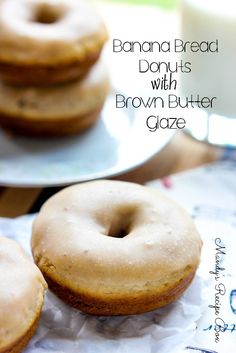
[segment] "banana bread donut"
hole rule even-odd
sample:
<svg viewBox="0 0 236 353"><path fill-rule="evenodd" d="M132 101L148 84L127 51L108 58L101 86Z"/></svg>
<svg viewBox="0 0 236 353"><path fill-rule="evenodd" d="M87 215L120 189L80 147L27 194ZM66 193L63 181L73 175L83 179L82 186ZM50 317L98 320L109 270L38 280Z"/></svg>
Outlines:
<svg viewBox="0 0 236 353"><path fill-rule="evenodd" d="M109 82L107 74L103 64L99 60L82 81L74 81L67 84L63 84L49 87L29 87L22 89L21 87L9 85L0 81L0 125L5 128L20 134L32 136L60 136L78 133L88 128L94 124L98 118L106 97L109 91Z"/></svg>
<svg viewBox="0 0 236 353"><path fill-rule="evenodd" d="M126 182L114 181L95 181L69 187L61 191L49 199L42 208L33 225L32 240L32 249L34 258L50 287L59 297L76 308L88 313L98 315L121 315L136 314L152 310L163 306L178 298L189 285L193 278L198 265L202 243L199 235L189 215L178 205L154 189Z"/></svg>
<svg viewBox="0 0 236 353"><path fill-rule="evenodd" d="M0 237L0 321L0 353L17 353L22 351L36 330L44 298L44 291L47 286L39 270L24 252L22 248L14 241L1 236Z"/></svg>
<svg viewBox="0 0 236 353"><path fill-rule="evenodd" d="M93 6L87 0L0 0L0 77L5 80L11 83L24 85L28 84L39 85L48 85L80 78L86 74L91 66L95 63L99 56L103 46L107 38L107 32L103 23Z"/></svg>

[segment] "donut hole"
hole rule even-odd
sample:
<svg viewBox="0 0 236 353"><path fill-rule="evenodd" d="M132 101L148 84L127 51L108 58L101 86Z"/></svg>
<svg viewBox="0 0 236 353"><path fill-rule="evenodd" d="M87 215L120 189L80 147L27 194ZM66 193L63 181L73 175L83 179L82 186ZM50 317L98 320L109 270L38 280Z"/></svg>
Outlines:
<svg viewBox="0 0 236 353"><path fill-rule="evenodd" d="M115 215L111 217L111 221L109 229L107 235L108 236L116 238L124 238L129 235L131 229L133 224L135 215L136 209L131 208L125 209L121 208L123 209L118 210Z"/></svg>
<svg viewBox="0 0 236 353"><path fill-rule="evenodd" d="M49 4L43 3L37 7L33 20L33 21L42 24L52 24L57 22L61 19L62 15L62 11L58 7L50 6Z"/></svg>
<svg viewBox="0 0 236 353"><path fill-rule="evenodd" d="M126 237L129 233L129 229L124 228L120 227L116 229L113 228L115 227L111 227L108 234L107 235L111 237L118 238L122 238Z"/></svg>

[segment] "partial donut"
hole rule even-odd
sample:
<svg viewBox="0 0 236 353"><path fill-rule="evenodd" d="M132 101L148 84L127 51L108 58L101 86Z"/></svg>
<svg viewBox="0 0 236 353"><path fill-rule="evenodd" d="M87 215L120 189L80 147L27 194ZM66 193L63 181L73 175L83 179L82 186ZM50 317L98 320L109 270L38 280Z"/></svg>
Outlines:
<svg viewBox="0 0 236 353"><path fill-rule="evenodd" d="M32 250L35 261L44 275L51 289L61 298L74 307L88 313L98 315L126 315L143 313L167 305L180 296L192 281L199 263L202 242L190 216L178 205L156 190L131 183L116 181L95 181L69 187L61 191L49 199L42 208L33 225L32 242Z"/></svg>
<svg viewBox="0 0 236 353"><path fill-rule="evenodd" d="M107 38L107 31L101 19L92 5L88 1L82 0L0 0L0 75L1 79L10 83L25 85L48 85L78 79L84 76L98 59L103 46Z"/></svg>
<svg viewBox="0 0 236 353"><path fill-rule="evenodd" d="M92 126L98 119L105 100L110 88L108 76L103 63L99 60L82 81L74 81L70 83L41 88L42 87L29 87L22 89L21 87L13 86L0 82L0 125L4 128L23 135L44 137L49 136L61 136L79 133Z"/></svg>
<svg viewBox="0 0 236 353"><path fill-rule="evenodd" d="M0 324L0 353L18 353L22 351L36 330L44 299L44 292L47 286L39 270L31 260L26 255L20 246L14 241L1 236L0 237Z"/></svg>

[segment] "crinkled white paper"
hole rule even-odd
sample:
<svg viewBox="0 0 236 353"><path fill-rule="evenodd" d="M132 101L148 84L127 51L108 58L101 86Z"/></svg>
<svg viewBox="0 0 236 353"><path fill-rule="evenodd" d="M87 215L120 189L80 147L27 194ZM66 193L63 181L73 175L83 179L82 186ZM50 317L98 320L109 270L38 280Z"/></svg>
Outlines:
<svg viewBox="0 0 236 353"><path fill-rule="evenodd" d="M202 298L203 292L203 279L197 275L192 284L182 297L174 303L164 308L145 314L133 316L113 317L97 317L84 314L66 305L49 291L47 292L40 322L37 332L24 352L31 353L75 353L77 352L88 353L170 353L175 352L187 346L193 337L196 329L196 322L201 316L203 309L203 302ZM14 220L4 219L0 219L0 233L18 241L29 254L30 252L30 240L31 228L33 216L24 216Z"/></svg>
<svg viewBox="0 0 236 353"><path fill-rule="evenodd" d="M161 181L154 181L150 183L150 186L163 189L165 193L183 205L192 215L204 242L202 251L201 262L198 274L205 278L208 284L205 288L207 292L204 296L205 309L203 314L197 324L197 328L195 336L191 343L189 352L194 353L235 353L236 316L236 277L235 273L236 263L235 251L236 247L236 161L225 161L212 164L190 171L165 178ZM224 255L220 255L220 265L219 278L210 273L215 271L217 248L215 240L220 238L220 242L224 247ZM217 285L225 286L225 294L217 295ZM219 339L216 343L216 335L220 329ZM214 309L215 304L219 306L219 310ZM221 328L216 324L220 322Z"/></svg>

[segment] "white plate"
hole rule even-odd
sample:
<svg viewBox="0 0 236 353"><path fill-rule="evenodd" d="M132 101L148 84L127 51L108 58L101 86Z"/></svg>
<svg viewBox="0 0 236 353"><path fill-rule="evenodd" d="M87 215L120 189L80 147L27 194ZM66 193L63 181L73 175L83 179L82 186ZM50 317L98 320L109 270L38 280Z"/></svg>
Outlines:
<svg viewBox="0 0 236 353"><path fill-rule="evenodd" d="M165 130L154 133L149 132L145 125L145 113L138 110L131 110L115 109L114 104L114 96L110 96L107 100L99 121L94 127L82 135L73 137L40 140L36 139L11 136L0 130L0 184L6 186L28 187L33 186L53 186L64 185L89 180L114 176L122 173L140 165L149 159L163 148L173 135L172 131Z"/></svg>

